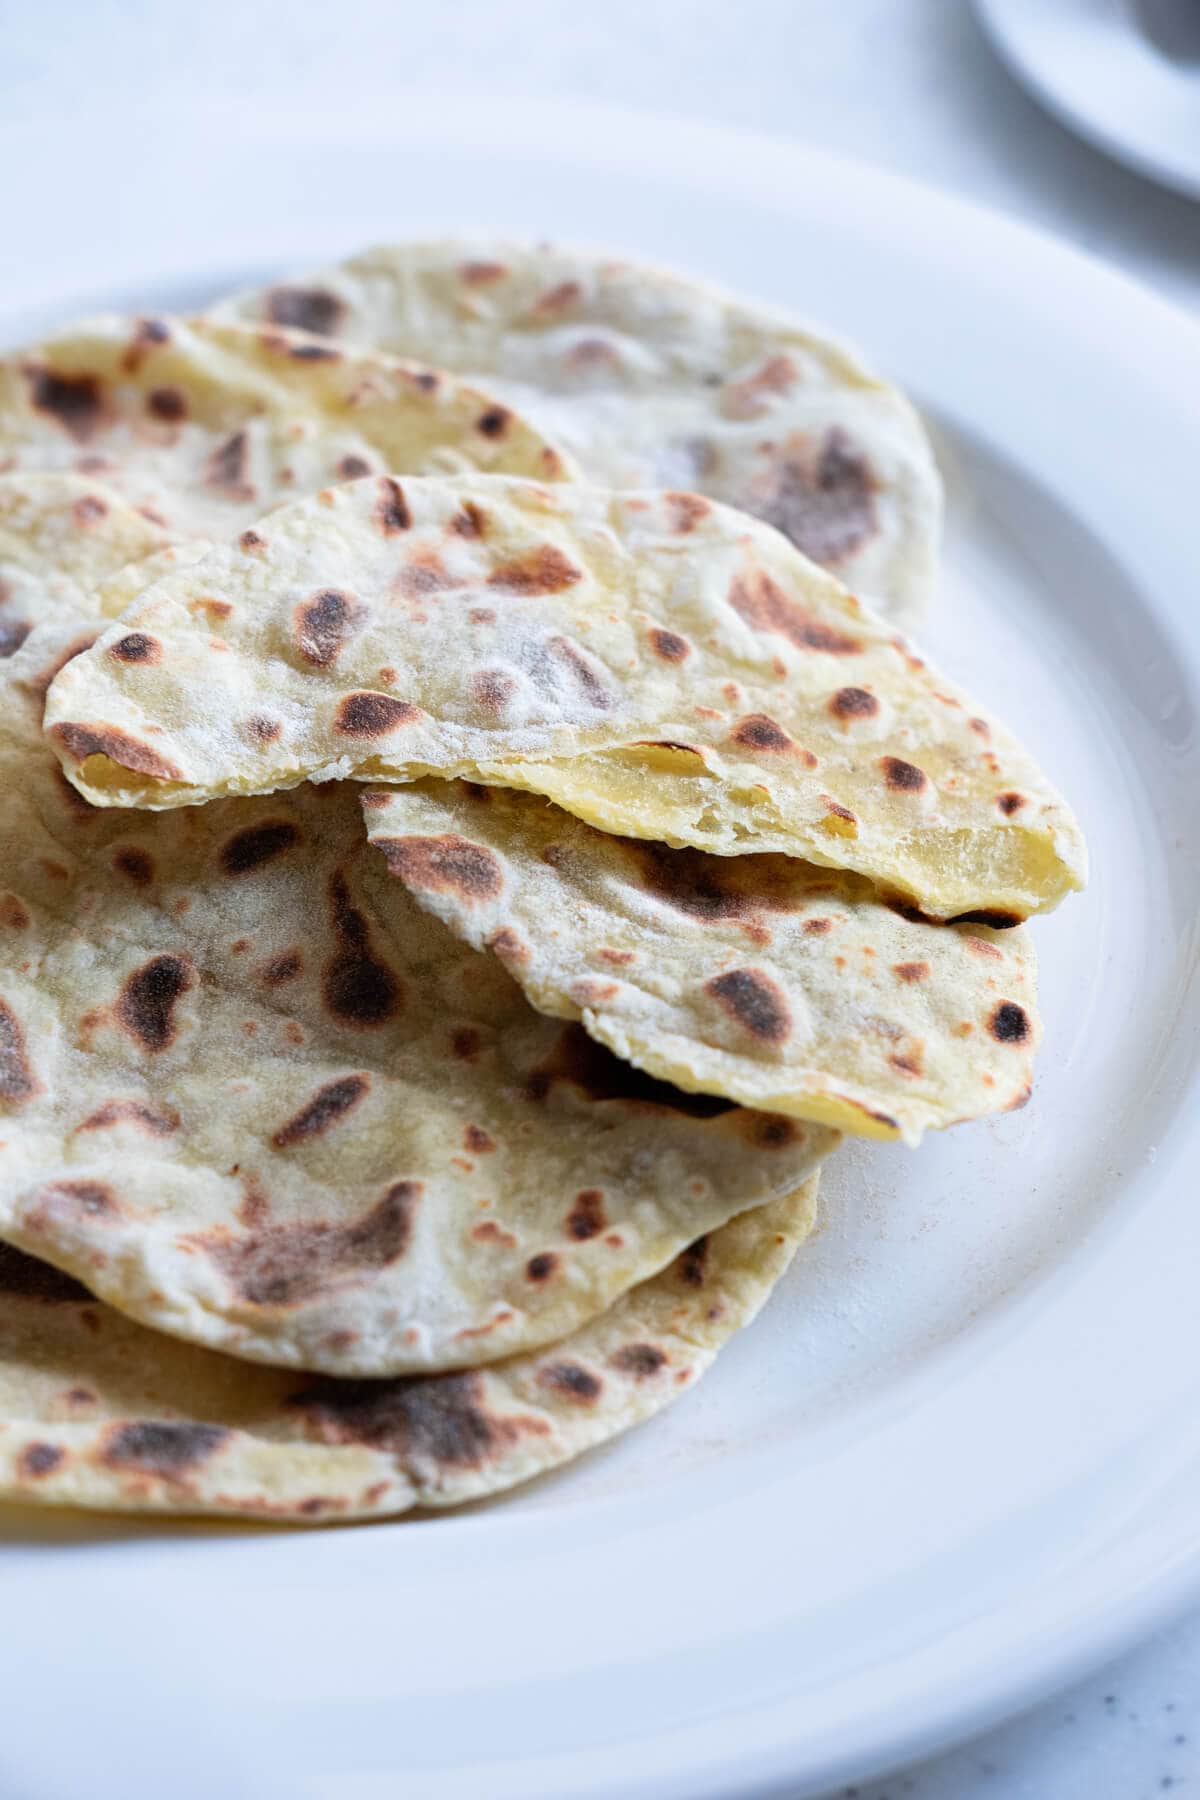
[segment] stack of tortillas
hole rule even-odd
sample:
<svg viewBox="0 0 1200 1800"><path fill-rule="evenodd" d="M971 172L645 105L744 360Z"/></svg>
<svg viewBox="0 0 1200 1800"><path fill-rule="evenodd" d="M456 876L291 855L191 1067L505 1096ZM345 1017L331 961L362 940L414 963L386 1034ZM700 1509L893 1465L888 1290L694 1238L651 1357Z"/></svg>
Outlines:
<svg viewBox="0 0 1200 1800"><path fill-rule="evenodd" d="M908 402L843 349L781 317L650 269L546 248L440 243L371 252L323 274L227 301L206 320L101 318L8 357L0 384L0 1495L27 1501L330 1521L467 1501L556 1466L682 1397L728 1337L755 1315L813 1223L818 1166L846 1132L917 1145L923 1133L1023 1103L1039 1038L1033 950L1023 921L1082 885L1085 849L1069 810L1014 738L917 654L897 627L921 614L936 564L940 488L924 432Z"/></svg>

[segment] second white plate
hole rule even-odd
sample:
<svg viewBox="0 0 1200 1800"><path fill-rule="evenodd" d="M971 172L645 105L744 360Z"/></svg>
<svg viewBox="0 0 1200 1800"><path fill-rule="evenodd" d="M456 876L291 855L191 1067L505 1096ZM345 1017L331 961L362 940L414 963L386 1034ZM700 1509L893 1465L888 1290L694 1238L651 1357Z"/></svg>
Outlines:
<svg viewBox="0 0 1200 1800"><path fill-rule="evenodd" d="M977 9L994 45L1014 73L1059 120L1111 156L1156 181L1200 199L1200 16L1191 0L1156 0L1163 14L1172 3L1178 20L1173 34L1163 33L1177 54L1157 45L1139 20L1132 0L976 0Z"/></svg>

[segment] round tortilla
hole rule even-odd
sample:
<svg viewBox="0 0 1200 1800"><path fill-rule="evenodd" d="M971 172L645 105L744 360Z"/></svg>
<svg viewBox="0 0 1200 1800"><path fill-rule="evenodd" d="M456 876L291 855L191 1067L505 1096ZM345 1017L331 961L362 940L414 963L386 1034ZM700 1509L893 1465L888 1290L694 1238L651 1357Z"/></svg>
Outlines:
<svg viewBox="0 0 1200 1800"><path fill-rule="evenodd" d="M71 472L101 481L142 512L148 522L173 536L230 538L278 504L315 492L331 483L395 469L446 474L476 468L555 481L569 473L563 458L535 427L495 398L445 374L370 352L319 344L293 333L200 321L106 315L67 328L46 341L0 358L0 462L7 470Z"/></svg>
<svg viewBox="0 0 1200 1800"><path fill-rule="evenodd" d="M253 551L227 546L151 585L93 648L63 671L48 694L46 721L74 784L93 802L170 808L224 794L285 788L309 777L405 781L429 773L534 789L602 830L720 853L776 852L855 872L930 916L1009 924L1052 906L1084 881L1086 850L1069 808L1020 745L833 579L767 526L690 494L629 494L474 475L454 480L381 478L350 483L261 521ZM275 724L269 742L250 744L246 723L266 711Z"/></svg>
<svg viewBox="0 0 1200 1800"><path fill-rule="evenodd" d="M0 1243L0 1498L24 1503L166 1513L222 1514L307 1523L375 1517L478 1500L546 1472L640 1423L689 1391L725 1342L759 1310L814 1222L817 1176L798 1191L742 1216L689 1246L667 1269L629 1291L605 1312L554 1345L479 1370L372 1382L336 1380L256 1367L148 1331L105 1306L57 1270Z"/></svg>
<svg viewBox="0 0 1200 1800"><path fill-rule="evenodd" d="M162 815L90 809L66 782L37 734L46 679L77 643L81 621L63 614L36 626L0 669L0 818L7 851L0 888L0 1236L70 1272L123 1312L176 1335L277 1364L362 1376L470 1366L563 1337L669 1261L693 1238L797 1187L836 1141L835 1133L742 1111L657 1084L594 1046L580 1028L540 1018L496 959L464 947L399 888L365 840L357 787L329 785ZM95 558L102 524L89 526Z"/></svg>
<svg viewBox="0 0 1200 1800"><path fill-rule="evenodd" d="M941 488L930 446L916 412L896 388L868 371L854 352L777 311L721 293L707 284L623 259L540 244L451 240L373 248L331 268L235 296L213 309L216 317L274 323L414 357L485 381L573 454L589 480L614 488L688 488L741 508L780 528L798 547L897 618L919 617L932 593L940 528Z"/></svg>
<svg viewBox="0 0 1200 1800"><path fill-rule="evenodd" d="M1036 968L1030 931L930 924L896 912L860 877L777 856L713 857L598 832L534 795L465 783L427 780L403 787L368 790L362 800L368 832L391 872L431 912L474 948L518 940L528 953L507 963L533 1005L551 1016L575 1020L618 1057L686 1090L720 1094L745 1105L820 1121L857 1134L919 1142L923 1131L1022 1105L1029 1096L1040 1025L1036 1008Z"/></svg>

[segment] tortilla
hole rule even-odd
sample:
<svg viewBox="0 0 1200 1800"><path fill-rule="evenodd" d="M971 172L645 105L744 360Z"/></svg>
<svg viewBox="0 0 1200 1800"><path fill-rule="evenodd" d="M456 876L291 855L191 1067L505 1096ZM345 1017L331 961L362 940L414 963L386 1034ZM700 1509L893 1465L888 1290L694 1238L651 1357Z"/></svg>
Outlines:
<svg viewBox="0 0 1200 1800"><path fill-rule="evenodd" d="M971 915L1007 925L1052 906L1084 880L1085 847L1069 811L1026 752L834 580L768 527L691 495L624 495L475 476L451 481L378 479L346 484L262 522L253 551L228 546L148 588L92 650L63 670L48 695L46 721L74 785L93 802L167 809L223 794L279 790L311 777L401 782L426 773L536 789L601 829L724 854L772 851L854 871L937 919ZM247 721L269 717L270 735L256 743Z"/></svg>
<svg viewBox="0 0 1200 1800"><path fill-rule="evenodd" d="M229 1514L308 1523L373 1517L476 1500L559 1466L646 1419L689 1391L725 1342L757 1313L814 1222L816 1175L799 1190L741 1217L687 1248L667 1269L623 1295L612 1308L550 1348L463 1373L371 1382L343 1381L256 1367L148 1331L100 1303L60 1271L0 1244L0 1497L27 1503L169 1513Z"/></svg>
<svg viewBox="0 0 1200 1800"><path fill-rule="evenodd" d="M693 489L762 517L893 617L919 617L934 587L942 493L931 449L916 412L897 389L866 370L855 353L770 308L728 296L700 282L617 258L533 244L451 240L374 248L330 269L237 296L214 309L217 316L292 326L417 358L482 380L569 450L589 479L608 487Z"/></svg>
<svg viewBox="0 0 1200 1800"><path fill-rule="evenodd" d="M331 785L164 815L93 810L80 801L37 736L46 677L74 645L80 621L53 618L36 627L0 669L0 826L5 846L0 891L0 1236L72 1273L114 1306L150 1325L252 1358L340 1374L375 1375L475 1365L565 1336L735 1213L793 1190L837 1141L835 1134L699 1100L654 1082L595 1047L582 1031L537 1016L498 961L462 946L393 882L364 837L357 787Z"/></svg>
<svg viewBox="0 0 1200 1800"><path fill-rule="evenodd" d="M488 395L449 376L368 352L324 346L292 333L194 321L104 315L0 360L0 462L10 469L68 471L100 479L171 536L230 538L275 506L340 480L396 469L441 474L479 468L554 481L568 472L557 450L529 423Z"/></svg>
<svg viewBox="0 0 1200 1800"><path fill-rule="evenodd" d="M624 1060L687 1091L722 1095L748 1106L822 1122L859 1135L920 1141L923 1131L1020 1105L1028 1098L1040 1026L1036 1011L1034 954L1028 930L923 924L887 908L863 878L776 856L718 858L597 832L536 796L463 783L426 780L403 788L371 789L362 798L368 832L391 872L425 908L478 950L495 943L532 1004L550 1016L581 1021L589 1035Z"/></svg>

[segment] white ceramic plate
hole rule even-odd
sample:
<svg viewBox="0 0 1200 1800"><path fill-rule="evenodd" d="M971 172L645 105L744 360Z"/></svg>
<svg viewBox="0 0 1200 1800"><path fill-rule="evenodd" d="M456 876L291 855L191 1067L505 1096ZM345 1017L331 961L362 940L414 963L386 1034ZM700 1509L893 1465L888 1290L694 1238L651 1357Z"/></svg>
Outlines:
<svg viewBox="0 0 1200 1800"><path fill-rule="evenodd" d="M944 594L927 636L935 653L1017 727L1078 805L1094 852L1091 890L1037 926L1048 1038L1034 1102L1021 1113L931 1139L920 1152L852 1146L826 1177L824 1227L762 1317L675 1412L558 1476L460 1517L310 1533L6 1515L1 1526L0 1791L40 1800L263 1797L320 1800L807 1795L976 1729L1110 1653L1200 1585L1200 1366L1196 938L1200 804L1196 545L1200 340L1185 320L1117 275L1025 229L885 174L777 142L577 108L398 97L386 116L182 120L148 115L92 132L88 165L51 159L39 132L0 140L14 183L5 241L23 248L4 295L9 340L104 298L143 306L199 302L237 278L312 262L383 236L475 225L597 240L672 260L837 325L910 388L937 423L951 490Z"/></svg>
<svg viewBox="0 0 1200 1800"><path fill-rule="evenodd" d="M1200 199L1200 11L1193 0L976 0L977 10L995 46L1013 72L1060 121L1111 156L1156 181Z"/></svg>

